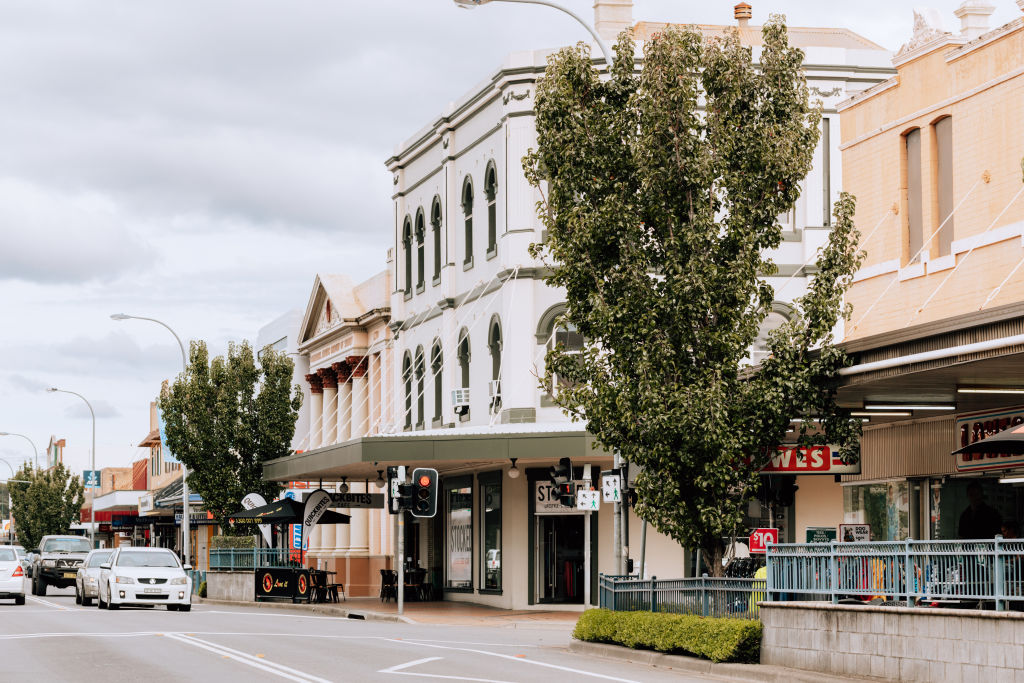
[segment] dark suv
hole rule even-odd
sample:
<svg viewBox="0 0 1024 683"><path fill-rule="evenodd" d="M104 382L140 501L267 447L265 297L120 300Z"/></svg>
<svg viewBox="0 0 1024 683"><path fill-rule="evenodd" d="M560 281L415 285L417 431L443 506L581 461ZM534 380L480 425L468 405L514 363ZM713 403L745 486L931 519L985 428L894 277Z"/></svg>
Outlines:
<svg viewBox="0 0 1024 683"><path fill-rule="evenodd" d="M89 539L78 536L68 536L48 535L41 539L33 564L32 595L44 596L49 585L65 588L75 585L78 568L92 548Z"/></svg>

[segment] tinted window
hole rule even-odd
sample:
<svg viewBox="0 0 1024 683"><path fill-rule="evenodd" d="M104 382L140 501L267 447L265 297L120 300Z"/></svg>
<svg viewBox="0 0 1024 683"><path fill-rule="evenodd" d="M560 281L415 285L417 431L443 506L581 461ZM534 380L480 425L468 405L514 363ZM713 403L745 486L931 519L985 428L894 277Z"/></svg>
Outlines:
<svg viewBox="0 0 1024 683"><path fill-rule="evenodd" d="M4 562L17 561L17 555L13 549L0 549L0 561Z"/></svg>
<svg viewBox="0 0 1024 683"><path fill-rule="evenodd" d="M174 555L169 552L142 552L122 551L119 555L117 561L117 565L123 567L154 567L175 568L179 566L177 559Z"/></svg>
<svg viewBox="0 0 1024 683"><path fill-rule="evenodd" d="M109 560L112 551L102 553L97 553L92 556L89 561L88 564L89 567L98 567Z"/></svg>
<svg viewBox="0 0 1024 683"><path fill-rule="evenodd" d="M43 546L42 552L64 552L87 553L92 549L88 539L82 538L59 538L47 540Z"/></svg>

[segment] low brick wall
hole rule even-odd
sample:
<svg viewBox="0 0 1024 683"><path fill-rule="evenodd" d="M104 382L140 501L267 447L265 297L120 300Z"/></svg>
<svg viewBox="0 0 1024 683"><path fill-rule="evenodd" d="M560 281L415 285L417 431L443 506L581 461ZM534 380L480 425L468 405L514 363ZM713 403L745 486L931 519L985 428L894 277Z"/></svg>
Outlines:
<svg viewBox="0 0 1024 683"><path fill-rule="evenodd" d="M804 602L760 603L760 614L764 629L761 656L762 664L797 668L835 675L866 676L902 681L1024 681L1024 613L969 610L868 606L851 606Z"/></svg>
<svg viewBox="0 0 1024 683"><path fill-rule="evenodd" d="M214 600L245 601L254 602L255 590L254 571L208 571L207 576L207 597Z"/></svg>

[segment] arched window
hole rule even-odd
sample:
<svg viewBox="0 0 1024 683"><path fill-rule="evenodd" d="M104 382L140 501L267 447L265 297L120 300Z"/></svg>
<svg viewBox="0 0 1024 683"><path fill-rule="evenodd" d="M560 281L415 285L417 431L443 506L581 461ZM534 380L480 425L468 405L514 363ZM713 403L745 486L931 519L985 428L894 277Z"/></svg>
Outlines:
<svg viewBox="0 0 1024 683"><path fill-rule="evenodd" d="M422 291L424 284L425 275L424 242L425 233L424 222L424 214L422 208L417 211L415 225L415 233L417 256L417 269L418 267L416 282L417 292Z"/></svg>
<svg viewBox="0 0 1024 683"><path fill-rule="evenodd" d="M424 352L422 345L416 349L414 367L414 371L416 379L416 392L417 418L416 427L423 427L425 420L424 400L425 378Z"/></svg>
<svg viewBox="0 0 1024 683"><path fill-rule="evenodd" d="M433 380L434 396L434 411L433 420L439 423L442 419L443 411L443 386L442 377L443 359L441 347L439 340L435 340L431 354L431 372Z"/></svg>
<svg viewBox="0 0 1024 683"><path fill-rule="evenodd" d="M788 322L790 310L788 306L777 302L759 326L758 333L750 353L750 362L754 365L758 364L770 355L768 343L770 333Z"/></svg>
<svg viewBox="0 0 1024 683"><path fill-rule="evenodd" d="M465 228L464 233L465 249L464 266L471 266L473 261L473 205L474 199L472 181L471 177L467 175L464 184L462 194L462 206L464 214Z"/></svg>
<svg viewBox="0 0 1024 683"><path fill-rule="evenodd" d="M470 388L470 361L471 357L470 346L470 341L467 330L464 329L460 332L457 350L457 356L460 372L460 388ZM466 413L468 417L468 410Z"/></svg>
<svg viewBox="0 0 1024 683"><path fill-rule="evenodd" d="M560 348L565 354L580 354L584 347L584 339L582 335L573 324L562 317L554 321L548 343L548 349ZM554 372L549 390L552 396L556 395L559 388L569 386L570 382L566 378L561 378Z"/></svg>
<svg viewBox="0 0 1024 683"><path fill-rule="evenodd" d="M502 342L500 321L496 316L492 321L488 337L488 346L491 357L492 365L492 378L489 387L489 395L491 411L493 413L500 410L501 402L501 360Z"/></svg>
<svg viewBox="0 0 1024 683"><path fill-rule="evenodd" d="M405 429L411 429L412 425L412 362L409 354L407 351L403 359L402 374L404 387L405 403Z"/></svg>
<svg viewBox="0 0 1024 683"><path fill-rule="evenodd" d="M412 223L410 217L407 216L404 221L402 242L404 253L404 266L405 280L403 290L407 296L411 296L412 292Z"/></svg>
<svg viewBox="0 0 1024 683"><path fill-rule="evenodd" d="M497 208L496 203L497 185L496 169L492 161L488 166L485 178L485 195L487 200L488 212L488 240L487 255L491 256L496 254L497 248L496 237L497 239Z"/></svg>
<svg viewBox="0 0 1024 683"><path fill-rule="evenodd" d="M442 220L442 212L440 198L435 196L431 210L431 222L433 238L433 284L439 284L441 272L442 254L441 226Z"/></svg>

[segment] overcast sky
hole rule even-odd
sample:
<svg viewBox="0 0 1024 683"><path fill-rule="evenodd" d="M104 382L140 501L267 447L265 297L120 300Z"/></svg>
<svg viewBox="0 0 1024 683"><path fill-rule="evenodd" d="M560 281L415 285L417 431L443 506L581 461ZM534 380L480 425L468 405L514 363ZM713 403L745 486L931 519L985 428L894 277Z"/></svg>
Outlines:
<svg viewBox="0 0 1024 683"><path fill-rule="evenodd" d="M383 164L395 146L432 120L445 106L492 73L509 51L565 45L585 37L572 19L547 8L498 3L471 11L458 10L450 0L3 0L0 14L0 431L25 433L43 450L52 435L67 439L66 461L78 472L89 463L89 413L77 397L41 391L54 385L87 395L97 411L97 466L125 466L145 454L134 446L148 433L148 406L163 380L180 370L180 356L172 336L152 323L110 321L110 313L123 312L163 319L185 339L203 338L219 353L229 340L254 339L259 328L290 308L304 308L316 272L347 272L357 281L383 269L391 221L390 178ZM909 37L915 0L862 0L846 3L816 0L752 0L755 24L772 12L784 12L792 25L848 27L894 51ZM635 20L731 24L732 1L635 0ZM17 466L31 451L22 439L0 436L0 457ZM993 27L1021 15L1012 0L995 0ZM952 12L960 0L933 0L951 30L959 25ZM593 0L563 0L587 18Z"/></svg>

